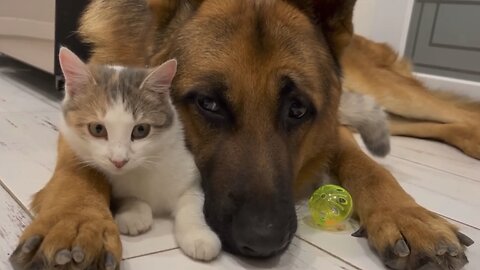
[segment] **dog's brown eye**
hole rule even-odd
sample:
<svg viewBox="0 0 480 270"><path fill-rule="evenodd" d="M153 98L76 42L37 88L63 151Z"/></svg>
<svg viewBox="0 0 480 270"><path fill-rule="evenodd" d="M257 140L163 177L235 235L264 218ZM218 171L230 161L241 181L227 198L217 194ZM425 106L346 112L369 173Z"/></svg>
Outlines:
<svg viewBox="0 0 480 270"><path fill-rule="evenodd" d="M92 123L88 124L88 129L90 133L93 137L100 138L107 138L108 134L107 135L107 130L105 126L99 123Z"/></svg>
<svg viewBox="0 0 480 270"><path fill-rule="evenodd" d="M220 109L218 102L212 98L204 96L201 96L197 98L197 102L198 106L202 108L204 110L215 113L218 113Z"/></svg>
<svg viewBox="0 0 480 270"><path fill-rule="evenodd" d="M213 125L217 127L223 126L229 123L233 120L232 119L225 101L221 96L221 94L215 95L215 97L201 94L197 94L192 97L193 103L197 110L204 118L208 122Z"/></svg>
<svg viewBox="0 0 480 270"><path fill-rule="evenodd" d="M132 140L137 140L142 139L148 136L149 132L150 134L151 126L148 124L138 124L133 128L131 136Z"/></svg>
<svg viewBox="0 0 480 270"><path fill-rule="evenodd" d="M294 100L290 105L288 116L291 118L298 119L300 119L305 116L307 112L307 108L304 104L297 100Z"/></svg>

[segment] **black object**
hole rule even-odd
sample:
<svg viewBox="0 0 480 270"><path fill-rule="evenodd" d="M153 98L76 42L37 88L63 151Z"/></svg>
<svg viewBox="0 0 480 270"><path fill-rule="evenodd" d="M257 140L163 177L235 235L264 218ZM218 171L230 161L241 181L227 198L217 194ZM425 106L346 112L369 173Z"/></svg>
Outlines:
<svg viewBox="0 0 480 270"><path fill-rule="evenodd" d="M64 78L59 64L58 55L60 46L66 46L74 52L85 61L89 58L89 53L90 49L88 45L81 42L77 33L78 25L78 21L85 8L89 2L88 0L56 0L55 15L55 50L54 71L56 86L57 90L63 90Z"/></svg>

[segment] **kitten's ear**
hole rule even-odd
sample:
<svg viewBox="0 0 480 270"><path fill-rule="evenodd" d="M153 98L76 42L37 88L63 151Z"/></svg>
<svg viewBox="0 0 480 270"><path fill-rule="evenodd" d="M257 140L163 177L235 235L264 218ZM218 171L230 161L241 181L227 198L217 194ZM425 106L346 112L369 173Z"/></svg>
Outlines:
<svg viewBox="0 0 480 270"><path fill-rule="evenodd" d="M147 87L153 91L162 92L168 92L171 86L172 82L177 70L177 62L174 58L165 62L161 65L153 70L145 79L142 83L140 87L141 88Z"/></svg>
<svg viewBox="0 0 480 270"><path fill-rule="evenodd" d="M76 55L71 51L65 47L61 47L59 54L59 60L61 68L65 78L65 88L66 98L72 97L79 91L81 91L81 87L93 79L86 64Z"/></svg>

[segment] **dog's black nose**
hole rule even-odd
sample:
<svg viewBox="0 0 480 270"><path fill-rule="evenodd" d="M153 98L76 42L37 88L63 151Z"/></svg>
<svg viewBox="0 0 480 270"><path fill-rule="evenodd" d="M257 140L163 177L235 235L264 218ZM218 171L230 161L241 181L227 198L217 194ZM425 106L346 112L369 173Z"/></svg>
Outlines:
<svg viewBox="0 0 480 270"><path fill-rule="evenodd" d="M277 254L285 250L288 246L296 229L296 216L286 214L273 211L266 212L262 211L260 213L251 209L242 209L234 219L232 228L233 232L233 241L237 252L243 255L251 257L269 257Z"/></svg>
<svg viewBox="0 0 480 270"><path fill-rule="evenodd" d="M248 228L249 227L239 228L235 235L235 240L238 250L242 255L254 257L268 257L276 254L284 250L290 242L291 238L290 233L273 228L273 224L267 224L262 226L258 225Z"/></svg>

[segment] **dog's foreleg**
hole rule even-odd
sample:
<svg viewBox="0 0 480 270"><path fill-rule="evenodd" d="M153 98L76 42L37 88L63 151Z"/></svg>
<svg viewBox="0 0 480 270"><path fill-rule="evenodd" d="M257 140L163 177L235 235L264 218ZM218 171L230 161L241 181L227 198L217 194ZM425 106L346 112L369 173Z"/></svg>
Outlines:
<svg viewBox="0 0 480 270"><path fill-rule="evenodd" d="M120 264L122 248L118 231L113 219L109 208L110 196L110 185L103 175L89 167L81 165L72 151L60 135L58 150L57 164L53 175L49 182L33 199L32 206L37 215L21 235L18 246L11 256L10 260L14 269L118 269Z"/></svg>
<svg viewBox="0 0 480 270"><path fill-rule="evenodd" d="M417 204L412 197L405 192L389 172L363 153L356 143L350 131L344 128L340 128L340 145L339 150L332 164L331 170L353 197L355 211L368 238L369 243L378 253L387 266L394 269L419 269L424 266L428 269L461 269L468 261L464 253L465 246L473 243L472 239L468 240L452 225L442 218Z"/></svg>

